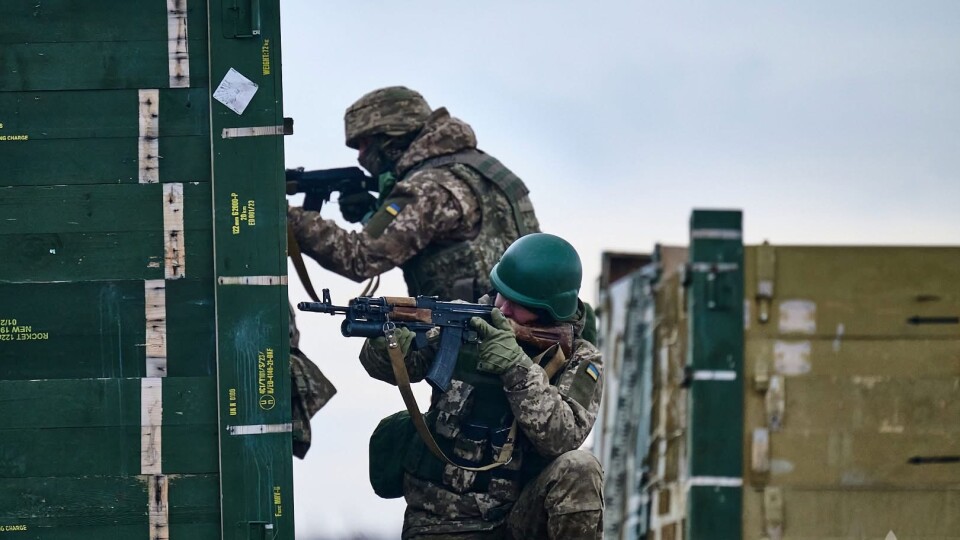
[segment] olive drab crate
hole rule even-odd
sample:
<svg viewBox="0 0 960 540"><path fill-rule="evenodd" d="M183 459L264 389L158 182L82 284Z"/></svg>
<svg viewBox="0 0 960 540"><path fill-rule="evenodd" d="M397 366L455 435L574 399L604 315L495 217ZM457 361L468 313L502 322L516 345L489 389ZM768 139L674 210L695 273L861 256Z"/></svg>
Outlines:
<svg viewBox="0 0 960 540"><path fill-rule="evenodd" d="M605 363L605 399L595 433L596 448L607 472L605 491L607 520L604 538L617 540L760 539L960 538L960 322L960 247L818 246L743 245L739 211L693 211L689 247L657 246L650 262L636 255L606 253L600 291L600 331Z"/></svg>
<svg viewBox="0 0 960 540"><path fill-rule="evenodd" d="M0 3L0 535L14 539L294 539L286 256L279 0L5 0Z"/></svg>

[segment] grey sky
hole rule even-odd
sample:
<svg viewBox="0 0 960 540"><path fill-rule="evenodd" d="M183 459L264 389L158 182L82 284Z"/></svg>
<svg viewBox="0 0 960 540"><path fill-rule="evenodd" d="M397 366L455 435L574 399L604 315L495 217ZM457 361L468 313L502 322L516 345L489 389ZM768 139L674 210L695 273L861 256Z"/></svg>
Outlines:
<svg viewBox="0 0 960 540"><path fill-rule="evenodd" d="M285 114L296 120L296 135L286 138L287 165L314 168L353 165L356 155L342 145L342 112L358 96L382 85L405 84L422 92L433 107L443 106L475 127L481 147L500 158L528 183L544 229L569 239L579 249L585 265L584 297L593 298L601 250L649 251L655 242L684 243L692 207L743 208L746 241L819 244L960 244L960 31L960 2L831 1L652 2L605 1L369 2L284 0L282 41ZM378 419L403 407L394 388L369 380L355 361L360 342L339 337L337 322L327 317L303 315L304 347L339 388L339 394L314 418L315 448L296 468L298 537L320 532L336 537L362 529L398 537L403 503L376 499L366 481L366 440ZM338 303L360 293L361 287L311 265L316 280L331 287ZM400 295L405 287L393 271L380 291ZM300 300L302 291L291 285L291 296ZM338 217L333 204L323 214Z"/></svg>

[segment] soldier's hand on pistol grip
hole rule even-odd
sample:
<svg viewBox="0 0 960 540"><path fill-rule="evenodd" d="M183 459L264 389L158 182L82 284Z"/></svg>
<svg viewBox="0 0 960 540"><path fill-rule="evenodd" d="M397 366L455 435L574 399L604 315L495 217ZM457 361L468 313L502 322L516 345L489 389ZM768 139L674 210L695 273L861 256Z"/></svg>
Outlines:
<svg viewBox="0 0 960 540"><path fill-rule="evenodd" d="M377 200L373 195L366 191L356 191L352 192L341 193L338 198L338 202L341 213L345 220L351 223L359 223L370 213L375 209Z"/></svg>
<svg viewBox="0 0 960 540"><path fill-rule="evenodd" d="M395 334L401 351L405 356L410 349L415 336L414 332L404 327L398 327ZM367 340L376 353L384 357L388 357L389 353L386 338L383 336Z"/></svg>
<svg viewBox="0 0 960 540"><path fill-rule="evenodd" d="M477 370L499 375L516 365L527 367L532 366L532 361L524 352L518 343L510 322L499 309L494 308L491 313L492 325L479 317L473 317L470 321L470 326L478 332L480 340L479 350L480 360L477 366Z"/></svg>

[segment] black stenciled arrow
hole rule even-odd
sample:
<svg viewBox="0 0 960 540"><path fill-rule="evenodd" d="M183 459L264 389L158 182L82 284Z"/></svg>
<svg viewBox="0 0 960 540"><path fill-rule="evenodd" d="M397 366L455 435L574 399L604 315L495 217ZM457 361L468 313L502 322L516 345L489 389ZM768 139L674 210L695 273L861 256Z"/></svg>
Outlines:
<svg viewBox="0 0 960 540"><path fill-rule="evenodd" d="M908 459L908 463L913 465L934 464L955 463L960 462L960 456L946 455L948 456L915 456Z"/></svg>
<svg viewBox="0 0 960 540"><path fill-rule="evenodd" d="M960 324L960 317L954 316L938 316L924 317L917 315L907 318L907 323L912 325L931 324Z"/></svg>

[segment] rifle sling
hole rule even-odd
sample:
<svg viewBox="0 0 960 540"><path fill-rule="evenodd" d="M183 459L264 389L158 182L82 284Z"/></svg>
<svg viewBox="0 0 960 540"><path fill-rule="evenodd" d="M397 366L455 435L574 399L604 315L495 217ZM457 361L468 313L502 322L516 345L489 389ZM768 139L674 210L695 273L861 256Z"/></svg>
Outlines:
<svg viewBox="0 0 960 540"><path fill-rule="evenodd" d="M316 302L320 302L305 265L299 245L296 239L289 221L287 224L287 233L288 255L292 260L297 274L306 291L312 300ZM380 280L380 276L378 275L369 279L364 290L359 296L370 296L379 288Z"/></svg>
<svg viewBox="0 0 960 540"><path fill-rule="evenodd" d="M293 263L300 280L311 299L315 302L321 302L313 286L305 265L299 245L297 241L291 225L288 220L287 227L288 254Z"/></svg>
<svg viewBox="0 0 960 540"><path fill-rule="evenodd" d="M507 439L493 463L479 467L470 467L459 465L448 458L439 446L428 428L411 389L409 376L405 364L403 354L399 345L395 344L387 347L395 379L401 395L416 429L421 438L431 452L439 459L447 464L469 471L479 472L491 470L505 465L511 461L516 439L518 424L516 419L513 420ZM551 359L544 368L547 374L548 380L567 363L562 350L558 345L554 345L533 359L534 363L539 364L543 357L548 354L552 354Z"/></svg>

